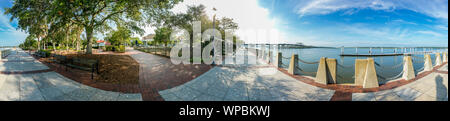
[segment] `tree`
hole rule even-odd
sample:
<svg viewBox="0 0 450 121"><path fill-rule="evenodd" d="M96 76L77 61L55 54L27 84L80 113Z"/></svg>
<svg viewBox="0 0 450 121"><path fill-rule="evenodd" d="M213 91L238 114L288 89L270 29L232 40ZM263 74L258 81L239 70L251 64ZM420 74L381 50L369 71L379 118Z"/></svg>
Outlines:
<svg viewBox="0 0 450 121"><path fill-rule="evenodd" d="M134 46L141 45L144 43L137 37L132 37L130 40L131 45Z"/></svg>
<svg viewBox="0 0 450 121"><path fill-rule="evenodd" d="M22 43L20 47L26 49L36 49L37 47L37 43L35 35L28 35L24 42Z"/></svg>
<svg viewBox="0 0 450 121"><path fill-rule="evenodd" d="M169 16L171 17L166 17L166 21L163 26L169 28L175 27L179 27L186 30L190 33L190 46L192 47L195 41L202 41L200 40L193 40L193 26L192 26L195 21L200 21L201 23L201 32L205 31L205 30L213 28L213 20L212 20L207 16L206 11L206 7L203 5L199 5L195 6L188 6L187 5L188 9L186 13L181 13L174 15ZM225 38L225 30L231 30L228 32L230 32L234 33L238 28L238 24L233 21L233 19L224 17L220 20L216 20L216 24L214 28L220 31L222 35L221 39L224 40ZM210 43L208 42L202 42L202 47ZM233 36L233 41L235 41L236 43L237 38ZM190 52L192 58L193 56L193 51L191 47L191 54ZM226 44L222 44L223 46ZM154 31L157 33L159 32Z"/></svg>
<svg viewBox="0 0 450 121"><path fill-rule="evenodd" d="M170 36L172 31L171 28L165 27L160 27L162 28L157 28L155 31L154 42L160 43L164 43L165 47L167 47L167 46L171 40L170 41Z"/></svg>
<svg viewBox="0 0 450 121"><path fill-rule="evenodd" d="M51 16L62 22L66 22L69 21L81 26L85 29L87 44L87 49L86 53L91 55L92 51L92 47L93 35L97 32L103 32L107 31L111 29L110 25L113 23L117 25L120 24L129 28L134 32L142 35L145 31L139 27L145 25L149 22L152 22L153 19L158 19L160 15L166 14L170 12L169 9L181 0L55 0L52 2L53 10L50 15Z"/></svg>
<svg viewBox="0 0 450 121"><path fill-rule="evenodd" d="M132 34L131 30L128 29L120 26L116 28L118 28L118 30L116 30L110 33L105 39L109 41L112 45L119 45L126 44L124 43L130 44L130 40L133 38L131 38Z"/></svg>
<svg viewBox="0 0 450 121"><path fill-rule="evenodd" d="M47 35L48 25L49 22L47 14L50 3L50 1L48 0L15 0L12 7L10 8L6 8L5 10L5 14L10 14L11 16L11 21L15 20L13 19L18 19L18 28L27 32L30 34L34 35L37 39L37 49L41 49L40 43L41 38L45 37Z"/></svg>
<svg viewBox="0 0 450 121"><path fill-rule="evenodd" d="M166 15L171 12L169 10L176 4L182 0L15 0L12 7L6 9L6 13L11 15L11 20L18 19L20 28L28 32L37 36L39 41L40 38L45 36L50 23L58 25L67 25L72 26L76 25L84 29L86 43L87 45L87 54L92 54L92 46L94 34L99 32L104 33L111 30L111 25L116 24L116 25L120 24L130 29L134 32L142 35L145 31L139 27L144 26L148 24L160 21ZM65 29L63 27L55 29Z"/></svg>

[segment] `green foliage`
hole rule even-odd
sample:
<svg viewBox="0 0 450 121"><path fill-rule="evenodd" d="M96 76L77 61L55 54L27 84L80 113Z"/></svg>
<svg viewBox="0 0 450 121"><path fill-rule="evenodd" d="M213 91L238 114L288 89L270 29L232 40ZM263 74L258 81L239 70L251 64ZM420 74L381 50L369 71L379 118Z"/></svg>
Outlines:
<svg viewBox="0 0 450 121"><path fill-rule="evenodd" d="M139 38L135 37L136 38L132 38L130 41L131 45L133 46L137 46L136 44L136 40L138 45L143 45L144 44L143 41L142 42Z"/></svg>
<svg viewBox="0 0 450 121"><path fill-rule="evenodd" d="M106 46L106 51L113 51L113 47L115 46L109 45Z"/></svg>
<svg viewBox="0 0 450 121"><path fill-rule="evenodd" d="M213 22L212 18L206 15L206 7L203 5L198 5L196 6L188 6L188 9L186 13L182 13L174 15L171 16L166 18L166 23L160 28L168 27L166 28L179 27L188 31L189 31L190 35L191 43L193 40L193 35L192 28L193 22L197 21L201 21L202 26L201 30L202 32L208 29L214 28L218 30L219 30L222 35L221 39L225 39L225 37L226 29L228 33L229 32L233 33L239 28L237 23L234 22L233 19L225 17L218 19L216 18L215 22ZM159 35L163 36L160 38L164 38L165 33L164 29L158 29L154 32L157 33L163 33ZM203 43L204 46L208 43ZM212 24L215 23L215 25ZM170 30L169 33L171 32Z"/></svg>
<svg viewBox="0 0 450 121"><path fill-rule="evenodd" d="M162 22L162 18L171 13L170 9L182 0L15 0L11 8L6 8L6 14L10 14L12 19L18 19L19 28L37 36L39 38L49 34L47 34L50 25L56 25L54 32L68 32L61 30L67 27L77 26L81 27L86 35L86 53L92 53L92 44L95 40L93 38L95 33L104 33L110 31L113 24L123 26L134 32L142 35L144 31L141 27L149 24ZM74 39L68 39L66 44L68 44ZM52 41L55 39L48 39L45 41Z"/></svg>
<svg viewBox="0 0 450 121"><path fill-rule="evenodd" d="M121 46L118 46L117 52L124 53L125 51L125 46L123 45L119 45ZM116 47L117 47L117 46L116 45Z"/></svg>
<svg viewBox="0 0 450 121"><path fill-rule="evenodd" d="M29 35L25 40L20 46L22 48L26 50L33 49L37 49L37 41L35 35Z"/></svg>
<svg viewBox="0 0 450 121"><path fill-rule="evenodd" d="M17 18L18 22L18 28L27 32L31 35L35 36L36 37L38 42L37 45L38 49L40 49L40 38L46 35L48 31L48 24L49 24L51 20L49 16L47 15L47 11L49 11L50 5L50 0L15 0L13 6L9 8L5 8L5 14L7 14L11 15L11 21L12 21Z"/></svg>
<svg viewBox="0 0 450 121"><path fill-rule="evenodd" d="M132 38L131 39L132 33L132 31L126 28L120 26L116 28L119 30L112 31L105 39L106 40L110 42L111 42L112 45L121 45L127 43L127 44L131 44L130 41Z"/></svg>
<svg viewBox="0 0 450 121"><path fill-rule="evenodd" d="M46 57L49 57L51 54L51 50L40 50L37 52L42 52L46 53Z"/></svg>
<svg viewBox="0 0 450 121"><path fill-rule="evenodd" d="M172 31L171 28L166 27L162 27L157 29L156 28L155 33L156 33L153 39L154 39L154 42L158 43L162 43L166 45L170 43L170 36Z"/></svg>

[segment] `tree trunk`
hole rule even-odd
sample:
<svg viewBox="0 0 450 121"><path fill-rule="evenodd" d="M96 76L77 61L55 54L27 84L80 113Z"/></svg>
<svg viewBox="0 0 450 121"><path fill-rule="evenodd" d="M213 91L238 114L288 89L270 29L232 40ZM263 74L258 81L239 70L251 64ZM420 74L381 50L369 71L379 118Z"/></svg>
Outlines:
<svg viewBox="0 0 450 121"><path fill-rule="evenodd" d="M54 51L56 51L56 47L54 42L52 40L53 50Z"/></svg>
<svg viewBox="0 0 450 121"><path fill-rule="evenodd" d="M76 50L79 51L80 49L80 39L77 39L76 46Z"/></svg>
<svg viewBox="0 0 450 121"><path fill-rule="evenodd" d="M40 44L40 37L37 37L38 40L37 41L38 46L37 50L40 50L41 49Z"/></svg>
<svg viewBox="0 0 450 121"><path fill-rule="evenodd" d="M44 39L43 44L43 49L46 50L46 41Z"/></svg>
<svg viewBox="0 0 450 121"><path fill-rule="evenodd" d="M93 32L93 28L91 27L85 27L86 33L86 37L87 41L88 41L86 50L86 54L92 54L92 42Z"/></svg>

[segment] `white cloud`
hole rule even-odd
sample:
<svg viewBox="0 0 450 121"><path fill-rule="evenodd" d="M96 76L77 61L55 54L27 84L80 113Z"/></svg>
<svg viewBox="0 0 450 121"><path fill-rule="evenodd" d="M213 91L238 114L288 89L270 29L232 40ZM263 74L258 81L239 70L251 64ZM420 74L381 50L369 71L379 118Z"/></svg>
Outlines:
<svg viewBox="0 0 450 121"><path fill-rule="evenodd" d="M369 8L377 10L390 10L396 7L393 4L385 2L378 0L306 0L301 2L300 2L296 8L297 13L301 16L317 14L327 14L341 10L345 9L354 8L360 9ZM350 14L351 14L356 11L354 10L352 11L348 11L345 13Z"/></svg>
<svg viewBox="0 0 450 121"><path fill-rule="evenodd" d="M432 31L426 30L428 31L417 31L417 33L430 35L439 37L444 36L443 34Z"/></svg>
<svg viewBox="0 0 450 121"><path fill-rule="evenodd" d="M434 27L440 30L443 30L448 31L448 26L442 25L437 25Z"/></svg>
<svg viewBox="0 0 450 121"><path fill-rule="evenodd" d="M275 27L276 19L269 18L269 14L270 14L268 10L258 5L258 0L186 0L182 3L177 5L172 10L177 13L181 12L185 12L187 8L186 5L197 5L202 4L206 6L207 13L211 18L214 14L214 11L211 9L216 8L217 10L217 17L222 18L220 17L225 17L232 18L238 23L240 28L250 29L248 28L257 29L271 29Z"/></svg>
<svg viewBox="0 0 450 121"><path fill-rule="evenodd" d="M279 19L269 17L270 13L268 9L262 7L258 5L258 0L186 0L176 6L171 10L176 13L184 13L187 9L186 5L198 5L202 4L206 6L207 15L211 17L214 15L213 7L217 9L216 13L218 18L225 17L232 18L239 26L239 30L244 31L252 30L256 31L261 30L271 31L276 29L276 25L282 23Z"/></svg>
<svg viewBox="0 0 450 121"><path fill-rule="evenodd" d="M410 10L424 14L432 17L441 19L448 20L448 0L304 0L299 2L295 10L300 16L322 14L327 14L338 11L352 8L361 9L369 9L391 11L397 9L405 9ZM350 11L351 13L355 11Z"/></svg>
<svg viewBox="0 0 450 121"><path fill-rule="evenodd" d="M417 23L406 21L401 19L398 19L391 21L394 22L402 24L405 24L418 25Z"/></svg>
<svg viewBox="0 0 450 121"><path fill-rule="evenodd" d="M4 14L3 15L4 11L0 9L0 37L1 35L0 42L0 46L8 46L17 45L21 43L22 40L23 42L28 35L26 32L19 30L12 26L10 21L10 17Z"/></svg>

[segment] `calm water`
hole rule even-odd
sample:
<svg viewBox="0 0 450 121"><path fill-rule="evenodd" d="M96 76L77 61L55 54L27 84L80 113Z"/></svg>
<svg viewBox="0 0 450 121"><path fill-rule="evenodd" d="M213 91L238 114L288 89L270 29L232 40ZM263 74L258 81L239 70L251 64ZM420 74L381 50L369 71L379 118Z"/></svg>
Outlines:
<svg viewBox="0 0 450 121"><path fill-rule="evenodd" d="M284 48L279 50L285 58L290 58L294 54L298 54L299 59L309 62L315 62L319 61L321 57L333 58L337 59L338 63L343 66L338 66L337 71L337 79L338 83L354 83L354 65L355 59L366 59L369 57L358 57L340 56L341 52L341 48L320 48L298 49L290 49ZM386 83L388 80L387 79L394 77L402 72L403 66L399 66L397 65L402 64L403 56L381 56L379 57L372 57L380 66L376 66L377 74L383 78L379 78L380 83ZM301 74L315 77L315 75L307 72L316 72L319 64L306 64L299 61L299 67L306 72ZM417 74L420 69L423 69L424 65L423 61L424 55L422 54L413 55L413 64ZM345 54L352 54L356 53L355 48L347 48L343 50ZM359 48L357 53L364 54L368 54L370 49L368 48ZM289 63L290 59L283 59L283 68L288 68ZM382 54L381 49L372 49L372 54ZM394 53L395 49L383 49L383 53ZM435 54L430 54L434 66L435 60ZM422 48L416 48L416 51L422 51ZM442 48L442 50L434 49L434 51L444 51ZM397 53L402 50L397 49ZM408 52L410 51L408 48Z"/></svg>

